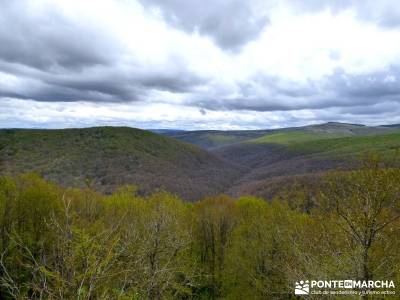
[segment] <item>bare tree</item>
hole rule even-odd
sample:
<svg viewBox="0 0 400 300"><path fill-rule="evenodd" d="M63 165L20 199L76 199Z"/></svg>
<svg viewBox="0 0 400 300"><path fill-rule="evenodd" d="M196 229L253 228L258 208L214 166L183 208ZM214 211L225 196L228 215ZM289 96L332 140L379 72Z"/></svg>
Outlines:
<svg viewBox="0 0 400 300"><path fill-rule="evenodd" d="M354 258L358 266L357 272L362 280L371 280L374 276L371 264L371 249L380 241L385 237L385 230L390 225L400 219L400 170L396 168L380 168L378 164L370 164L365 169L346 173L334 173L328 177L326 188L323 192L323 196L326 201L328 208L333 210L338 217L337 221L341 229L349 238L353 244L357 246Z"/></svg>

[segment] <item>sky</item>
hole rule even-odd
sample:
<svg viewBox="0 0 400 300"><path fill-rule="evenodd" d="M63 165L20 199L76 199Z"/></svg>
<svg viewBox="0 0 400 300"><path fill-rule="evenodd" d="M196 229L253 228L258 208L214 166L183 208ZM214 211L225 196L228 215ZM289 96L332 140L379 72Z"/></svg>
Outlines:
<svg viewBox="0 0 400 300"><path fill-rule="evenodd" d="M400 123L400 6L397 0L246 0L25 0L0 0L0 128L53 128L84 127L106 125L144 128L199 129L255 129L297 126L335 121L372 125Z"/></svg>

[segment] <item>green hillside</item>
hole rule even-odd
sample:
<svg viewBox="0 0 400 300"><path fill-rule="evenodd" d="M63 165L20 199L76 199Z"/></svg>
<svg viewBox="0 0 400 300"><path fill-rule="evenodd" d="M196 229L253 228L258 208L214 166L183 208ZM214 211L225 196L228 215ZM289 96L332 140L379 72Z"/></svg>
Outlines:
<svg viewBox="0 0 400 300"><path fill-rule="evenodd" d="M304 181L314 181L315 177L310 176L337 169L343 170L356 169L360 166L360 161L369 152L379 153L385 159L392 159L395 154L400 151L400 130L395 128L370 127L347 124L324 124L308 127L279 130L273 133L224 147L214 150L215 154L227 160L248 168L248 172L229 190L233 195L250 194L266 197L270 197L273 190L277 190L284 185L293 184L293 178L300 180L299 176L306 176Z"/></svg>
<svg viewBox="0 0 400 300"><path fill-rule="evenodd" d="M238 144L239 143L255 143L259 144L270 143L274 143L286 145L295 142L302 142L314 140L336 138L350 136L358 136L382 134L386 134L394 131L397 127L385 126L379 126L373 127L355 124L351 124L328 122L328 123L298 127L277 129L261 130L242 130L222 131L214 130L192 131L161 131L162 134L186 142L191 143L205 149L214 151L219 148Z"/></svg>
<svg viewBox="0 0 400 300"><path fill-rule="evenodd" d="M373 134L353 136L349 136L343 133L329 133L305 131L290 131L268 135L252 140L246 141L246 143L263 144L277 144L285 146L288 150L305 154L310 153L316 153L336 155L354 154L369 151L386 153L392 150L399 149L400 145L400 129L389 133L381 134Z"/></svg>
<svg viewBox="0 0 400 300"><path fill-rule="evenodd" d="M146 131L132 128L98 127L99 128L55 130L0 130L0 159L1 173L17 173L31 171L37 172L49 179L68 186L80 186L85 180L102 191L109 192L123 184L138 184L145 192L158 188L164 188L192 199L223 190L239 174L238 170L196 146L184 143Z"/></svg>
<svg viewBox="0 0 400 300"><path fill-rule="evenodd" d="M398 131L394 128L386 127L370 127L362 125L338 123L331 122L329 123L286 129L279 129L267 134L254 139L247 140L248 143L265 144L277 144L289 146L289 145L315 141L333 139L346 137L371 136L387 134Z"/></svg>
<svg viewBox="0 0 400 300"><path fill-rule="evenodd" d="M299 143L311 141L322 140L336 138L346 136L346 134L340 133L326 133L320 132L302 131L296 130L298 131L292 131L280 132L267 135L254 139L247 141L249 143L264 144L268 143L286 145L290 145L295 143Z"/></svg>
<svg viewBox="0 0 400 300"><path fill-rule="evenodd" d="M318 153L333 157L351 155L361 155L366 152L375 152L380 153L385 156L385 155L390 154L400 149L400 131L397 132L383 135L348 137L329 139L324 139L312 140L300 143L294 143L289 146L289 150L304 153Z"/></svg>

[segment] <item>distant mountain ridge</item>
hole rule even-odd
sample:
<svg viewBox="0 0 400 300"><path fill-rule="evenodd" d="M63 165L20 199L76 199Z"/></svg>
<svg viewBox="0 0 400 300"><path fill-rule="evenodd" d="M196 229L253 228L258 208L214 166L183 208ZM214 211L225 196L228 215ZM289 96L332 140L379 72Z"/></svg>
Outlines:
<svg viewBox="0 0 400 300"><path fill-rule="evenodd" d="M398 128L400 128L400 124L393 124L389 125L380 125L383 127Z"/></svg>
<svg viewBox="0 0 400 300"><path fill-rule="evenodd" d="M183 131L172 131L158 132L161 134L186 142L194 144L202 148L210 150L223 146L235 144L253 139L258 138L271 134L289 132L315 132L336 134L338 136L368 135L372 134L389 133L399 125L372 126L368 126L360 124L356 124L333 122L328 122L321 124L310 125L299 127L291 127L275 129L245 130L205 130Z"/></svg>
<svg viewBox="0 0 400 300"><path fill-rule="evenodd" d="M192 131L170 130L152 130L159 133L125 127L99 127L80 129L45 130L31 129L0 129L0 174L13 174L32 171L40 173L46 178L66 186L77 187L88 185L102 192L108 193L123 185L130 184L138 185L140 193L148 193L156 189L163 189L178 194L187 200L196 200L206 196L224 192L235 196L249 194L268 198L277 190L298 180L313 182L318 174L335 169L343 170L357 168L360 157L368 151L375 151L388 156L400 150L400 129L395 126L370 126L329 122L329 123L280 129L219 131L212 130Z"/></svg>
<svg viewBox="0 0 400 300"><path fill-rule="evenodd" d="M173 129L146 129L149 131L158 134L166 135L177 134L185 132L185 130Z"/></svg>
<svg viewBox="0 0 400 300"><path fill-rule="evenodd" d="M386 155L391 154L400 149L400 131L397 127L377 126L370 126L329 122L329 123L269 130L237 131L198 131L188 132L170 136L200 146L227 161L243 167L247 171L227 192L234 195L251 194L268 198L274 190L278 190L277 186L281 187L292 184L294 179L299 180L304 177L309 182L313 181L312 177L329 170L338 169L343 170L357 168L359 160L368 151L375 151Z"/></svg>

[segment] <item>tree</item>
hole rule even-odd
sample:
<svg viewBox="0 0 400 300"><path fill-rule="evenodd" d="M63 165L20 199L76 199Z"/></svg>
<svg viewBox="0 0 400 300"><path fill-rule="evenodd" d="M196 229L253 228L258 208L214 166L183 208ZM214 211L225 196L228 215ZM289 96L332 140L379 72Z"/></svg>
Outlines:
<svg viewBox="0 0 400 300"><path fill-rule="evenodd" d="M250 197L243 197L235 203L238 209L238 216L237 225L234 230L233 235L232 247L228 250L226 269L224 281L228 293L229 299L269 299L283 297L289 294L289 290L287 284L286 265L290 260L291 249L288 247L291 227L287 225L291 220L291 214L285 203L279 202L275 202L269 203L264 200Z"/></svg>
<svg viewBox="0 0 400 300"><path fill-rule="evenodd" d="M222 284L225 260L227 250L231 243L232 233L236 223L236 208L233 200L224 195L213 197L209 197L196 204L194 208L194 240L196 252L198 256L200 264L203 270L205 280L204 285L205 293L209 295L211 299L216 299L222 292Z"/></svg>
<svg viewBox="0 0 400 300"><path fill-rule="evenodd" d="M322 191L323 205L325 209L333 212L337 217L337 221L342 231L347 237L353 249L353 258L355 262L356 273L361 280L369 280L375 277L375 273L384 266L386 271L395 267L382 256L377 259L371 255L371 251L375 254L379 252L380 244L388 241L388 232L395 230L398 232L399 227L394 226L400 218L400 170L396 168L382 168L375 161L371 161L363 169L355 171L343 173L336 172L327 176L325 189Z"/></svg>

